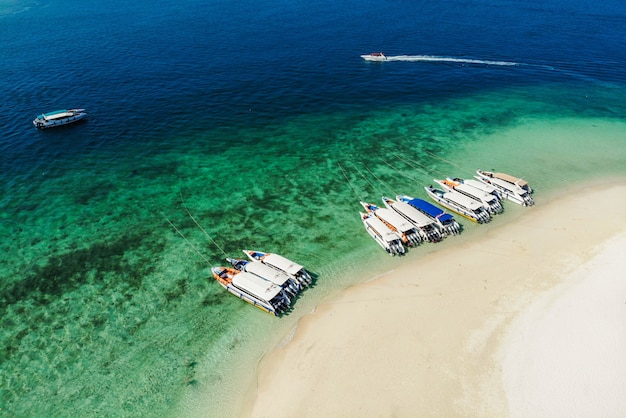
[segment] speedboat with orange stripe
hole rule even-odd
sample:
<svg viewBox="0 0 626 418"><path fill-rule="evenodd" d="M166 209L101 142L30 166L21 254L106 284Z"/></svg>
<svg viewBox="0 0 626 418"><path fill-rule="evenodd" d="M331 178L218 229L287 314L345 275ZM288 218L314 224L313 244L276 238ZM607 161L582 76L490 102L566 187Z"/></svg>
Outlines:
<svg viewBox="0 0 626 418"><path fill-rule="evenodd" d="M243 300L264 311L276 316L280 316L284 311L288 309L291 303L291 299L286 295L283 289L279 286L251 273L240 271L234 268L226 267L212 267L212 273L217 282L229 292Z"/></svg>

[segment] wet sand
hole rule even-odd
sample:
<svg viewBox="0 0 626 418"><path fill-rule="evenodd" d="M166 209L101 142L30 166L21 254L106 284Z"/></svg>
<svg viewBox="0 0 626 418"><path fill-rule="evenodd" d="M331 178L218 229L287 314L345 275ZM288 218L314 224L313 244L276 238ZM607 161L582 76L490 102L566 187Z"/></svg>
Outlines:
<svg viewBox="0 0 626 418"><path fill-rule="evenodd" d="M625 261L606 262L625 252L626 208L626 181L622 180L590 185L538 205L513 220L489 229L478 237L399 264L395 270L340 293L301 320L291 341L267 354L259 363L257 383L242 406L241 415L259 417L446 416L537 416L538 411L549 416L570 416L573 411L596 411L593 406L603 404L603 415L625 415L619 389L626 383L626 367L622 353L626 352L626 308ZM583 388L595 385L596 389L581 400ZM564 390L563 383L572 382Z"/></svg>

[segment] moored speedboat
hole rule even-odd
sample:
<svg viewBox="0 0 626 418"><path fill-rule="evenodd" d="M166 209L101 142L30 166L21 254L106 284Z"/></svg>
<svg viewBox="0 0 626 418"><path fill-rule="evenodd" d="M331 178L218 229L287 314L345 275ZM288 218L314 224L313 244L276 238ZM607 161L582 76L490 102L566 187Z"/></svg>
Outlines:
<svg viewBox="0 0 626 418"><path fill-rule="evenodd" d="M265 264L245 259L227 258L226 260L235 268L241 271L245 271L254 274L279 286L285 290L290 296L291 299L303 289L300 283L286 273L271 267Z"/></svg>
<svg viewBox="0 0 626 418"><path fill-rule="evenodd" d="M367 61L379 61L377 62L386 61L387 57L381 52L372 52L372 53L365 55L361 55L361 59L362 58Z"/></svg>
<svg viewBox="0 0 626 418"><path fill-rule="evenodd" d="M404 195L397 195L396 200L407 203L426 215L433 219L440 230L442 234L453 235L459 234L461 231L461 227L451 214L447 213L440 208L424 200L410 196Z"/></svg>
<svg viewBox="0 0 626 418"><path fill-rule="evenodd" d="M502 213L504 209L500 201L499 197L485 192L468 184L464 183L460 178L458 182L456 179L447 178L440 180L435 179L434 181L448 191L455 191L477 201L482 204L484 208L488 210L492 214Z"/></svg>
<svg viewBox="0 0 626 418"><path fill-rule="evenodd" d="M417 227L421 234L423 239L432 242L438 242L442 240L443 236L439 230L435 225L435 221L407 203L401 201L397 201L383 196L382 199L385 206L402 216Z"/></svg>
<svg viewBox="0 0 626 418"><path fill-rule="evenodd" d="M432 186L427 186L425 189L429 197L433 199L434 201L447 208L472 221L479 223L485 223L490 221L491 217L488 211L478 202L455 191L446 191L441 189L437 189Z"/></svg>
<svg viewBox="0 0 626 418"><path fill-rule="evenodd" d="M373 204L364 202L360 202L361 204L367 212L372 214L386 224L391 229L399 234L404 244L409 247L418 245L422 241L422 237L415 225L411 224L408 220L396 212L387 208L381 208Z"/></svg>
<svg viewBox="0 0 626 418"><path fill-rule="evenodd" d="M361 211L360 215L364 226L369 235L386 251L391 255L401 255L406 252L399 234L392 230L382 221L370 213L362 213Z"/></svg>
<svg viewBox="0 0 626 418"><path fill-rule="evenodd" d="M312 283L313 279L309 272L302 266L280 255L273 253L267 253L259 251L249 250L242 250L250 260L261 262L271 267L284 272L298 281L302 286L306 287Z"/></svg>
<svg viewBox="0 0 626 418"><path fill-rule="evenodd" d="M214 267L211 269L214 277L222 287L234 295L266 312L279 316L290 306L290 300L281 287L274 284L251 273L243 272L233 268L225 267Z"/></svg>
<svg viewBox="0 0 626 418"><path fill-rule="evenodd" d="M65 109L39 115L33 121L34 126L40 129L45 129L77 122L87 117L87 114L84 109Z"/></svg>
<svg viewBox="0 0 626 418"><path fill-rule="evenodd" d="M492 186L488 184L484 183L473 178L464 179L456 177L449 180L461 183L466 184L494 196L502 203L502 199L500 195L496 189Z"/></svg>
<svg viewBox="0 0 626 418"><path fill-rule="evenodd" d="M507 199L523 206L530 206L534 205L534 202L528 191L518 185L501 179L496 177L491 177L481 173L486 173L480 170L476 170L478 175L474 177L478 180L495 188L503 199Z"/></svg>
<svg viewBox="0 0 626 418"><path fill-rule="evenodd" d="M482 170L478 169L477 172L478 175L484 176L492 178L496 178L518 186L525 190L530 194L533 194L533 189L529 186L528 182L522 179L505 173Z"/></svg>

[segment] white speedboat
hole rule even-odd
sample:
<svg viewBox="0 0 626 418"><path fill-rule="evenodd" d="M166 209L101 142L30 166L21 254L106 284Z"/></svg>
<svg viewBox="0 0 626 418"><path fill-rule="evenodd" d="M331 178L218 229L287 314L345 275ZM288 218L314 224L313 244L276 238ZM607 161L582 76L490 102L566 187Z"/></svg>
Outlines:
<svg viewBox="0 0 626 418"><path fill-rule="evenodd" d="M440 231L436 226L434 220L410 205L404 202L391 199L383 196L382 199L385 206L402 216L417 227L424 240L431 242L438 242L442 240L443 236Z"/></svg>
<svg viewBox="0 0 626 418"><path fill-rule="evenodd" d="M383 222L391 229L400 235L404 245L411 247L416 246L422 241L422 237L416 226L411 223L405 218L396 212L387 208L381 208L373 204L360 201L361 204L367 212L372 214Z"/></svg>
<svg viewBox="0 0 626 418"><path fill-rule="evenodd" d="M277 254L251 250L242 250L251 261L259 261L271 267L284 272L299 282L304 288L312 283L313 279L309 272L302 266L282 256Z"/></svg>
<svg viewBox="0 0 626 418"><path fill-rule="evenodd" d="M477 172L478 175L484 176L492 178L497 178L518 186L527 191L529 194L533 194L533 189L529 186L528 182L520 178L504 173L487 171L478 169Z"/></svg>
<svg viewBox="0 0 626 418"><path fill-rule="evenodd" d="M291 299L301 291L302 285L296 280L284 272L271 267L265 264L245 259L227 258L226 260L235 268L241 271L245 271L256 275L281 287L289 294Z"/></svg>
<svg viewBox="0 0 626 418"><path fill-rule="evenodd" d="M45 129L64 125L77 122L87 117L87 114L84 109L70 109L68 110L60 110L39 115L33 121L34 126L40 129Z"/></svg>
<svg viewBox="0 0 626 418"><path fill-rule="evenodd" d="M364 226L369 235L386 251L391 255L401 255L405 253L405 249L402 243L400 235L391 229L382 221L370 213L362 213L361 211L360 215Z"/></svg>
<svg viewBox="0 0 626 418"><path fill-rule="evenodd" d="M361 59L362 58L367 61L375 61L379 62L386 61L387 57L381 52L372 52L372 53L365 55L361 55Z"/></svg>
<svg viewBox="0 0 626 418"><path fill-rule="evenodd" d="M404 202L408 204L433 219L440 230L442 234L451 235L455 235L461 233L461 227L451 214L447 213L438 207L425 200L405 195L397 195L396 200Z"/></svg>
<svg viewBox="0 0 626 418"><path fill-rule="evenodd" d="M502 203L502 199L500 195L496 189L492 186L488 184L484 183L473 178L464 179L455 177L449 180L469 185L486 193L490 194L494 196Z"/></svg>
<svg viewBox="0 0 626 418"><path fill-rule="evenodd" d="M446 178L447 179L440 180L434 179L434 181L448 191L455 191L473 199L482 204L484 208L488 210L492 214L502 213L504 209L500 201L499 197L485 192L468 184L464 183L460 178L458 182L456 179Z"/></svg>
<svg viewBox="0 0 626 418"><path fill-rule="evenodd" d="M491 217L488 211L478 202L455 191L446 191L441 189L437 189L432 186L427 186L425 189L429 197L433 199L434 201L447 208L472 221L479 223L485 223L490 221Z"/></svg>
<svg viewBox="0 0 626 418"><path fill-rule="evenodd" d="M534 205L534 202L528 191L518 185L496 177L492 177L484 174L485 172L478 170L477 171L478 176L473 176L478 180L495 188L503 199L507 199L523 206L530 206Z"/></svg>
<svg viewBox="0 0 626 418"><path fill-rule="evenodd" d="M243 272L233 268L225 267L214 267L211 269L214 277L222 287L234 295L266 312L279 316L289 307L291 302L289 298L281 287L262 278L251 273Z"/></svg>

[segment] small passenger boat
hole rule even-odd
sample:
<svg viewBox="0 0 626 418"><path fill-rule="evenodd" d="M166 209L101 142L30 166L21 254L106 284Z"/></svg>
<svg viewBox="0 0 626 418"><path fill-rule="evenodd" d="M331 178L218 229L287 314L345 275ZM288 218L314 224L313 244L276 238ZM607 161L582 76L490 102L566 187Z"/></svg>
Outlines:
<svg viewBox="0 0 626 418"><path fill-rule="evenodd" d="M401 255L405 253L405 249L402 243L400 235L391 229L381 220L370 213L362 213L361 211L360 215L364 226L369 235L390 255Z"/></svg>
<svg viewBox="0 0 626 418"><path fill-rule="evenodd" d="M361 59L362 58L367 61L375 61L379 62L386 61L387 57L381 52L374 52L365 55L361 55Z"/></svg>
<svg viewBox="0 0 626 418"><path fill-rule="evenodd" d="M528 191L517 184L495 177L490 176L484 173L490 173L480 170L476 170L478 175L474 177L478 180L495 188L503 199L507 199L523 206L530 206L534 205L534 202Z"/></svg>
<svg viewBox="0 0 626 418"><path fill-rule="evenodd" d="M425 189L429 197L441 205L449 209L474 222L481 223L485 223L490 221L491 217L488 211L478 202L455 191L446 191L441 189L437 189L432 186L427 186Z"/></svg>
<svg viewBox="0 0 626 418"><path fill-rule="evenodd" d="M245 271L254 274L283 288L292 298L299 293L302 288L301 284L296 280L284 272L271 267L265 264L254 261L244 259L228 258L226 259L236 270Z"/></svg>
<svg viewBox="0 0 626 418"><path fill-rule="evenodd" d="M373 204L361 201L360 203L368 213L372 214L386 224L391 229L399 234L402 240L403 244L409 247L417 246L423 239L416 226L411 223L405 218L393 210L386 208L381 208Z"/></svg>
<svg viewBox="0 0 626 418"><path fill-rule="evenodd" d="M461 233L461 227L451 214L447 213L438 207L425 200L405 195L397 195L396 200L407 203L434 220L442 233L448 235L455 235Z"/></svg>
<svg viewBox="0 0 626 418"><path fill-rule="evenodd" d="M45 129L64 125L77 122L87 117L87 114L84 109L70 109L68 110L64 109L42 114L33 120L33 125L39 129Z"/></svg>
<svg viewBox="0 0 626 418"><path fill-rule="evenodd" d="M280 315L289 308L291 301L282 288L251 273L243 272L233 268L225 267L214 267L211 269L214 277L222 287L234 295L266 312L270 313L276 316Z"/></svg>
<svg viewBox="0 0 626 418"><path fill-rule="evenodd" d="M440 180L435 179L434 181L448 191L455 191L473 199L482 204L484 208L488 210L492 214L502 213L504 209L500 201L499 197L485 192L466 183L461 179L455 179L448 178Z"/></svg>
<svg viewBox="0 0 626 418"><path fill-rule="evenodd" d="M309 272L302 266L280 255L273 253L267 253L259 251L247 250L242 250L250 260L261 262L271 267L284 272L299 282L304 287L308 286L312 283L313 279Z"/></svg>
<svg viewBox="0 0 626 418"><path fill-rule="evenodd" d="M533 193L533 189L529 186L528 182L522 179L505 173L495 172L477 169L477 174L483 176L492 178L496 178L518 186L525 190L531 195Z"/></svg>
<svg viewBox="0 0 626 418"><path fill-rule="evenodd" d="M385 206L394 211L405 218L419 229L420 232L423 239L430 242L438 242L442 240L443 236L435 224L435 221L431 218L405 202L394 200L383 196L382 199Z"/></svg>

